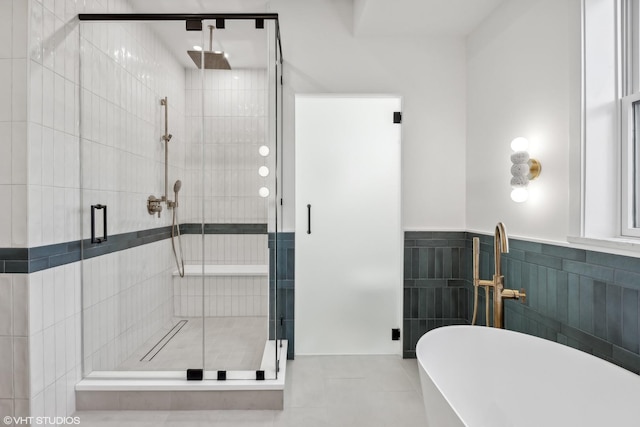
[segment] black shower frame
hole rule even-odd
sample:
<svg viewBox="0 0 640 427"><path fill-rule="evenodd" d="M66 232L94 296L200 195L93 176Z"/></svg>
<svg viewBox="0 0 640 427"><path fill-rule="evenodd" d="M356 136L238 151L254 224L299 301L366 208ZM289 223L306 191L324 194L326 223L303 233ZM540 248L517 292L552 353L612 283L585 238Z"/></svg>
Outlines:
<svg viewBox="0 0 640 427"><path fill-rule="evenodd" d="M259 21L270 20L275 21L276 32L275 37L278 51L275 76L276 91L275 126L275 135L276 139L275 150L275 158L276 170L279 170L281 180L283 177L282 162L278 162L278 145L277 140L280 135L280 145L284 145L283 118L283 106L284 102L283 95L283 87L284 83L283 76L284 70L279 17L277 13L217 13L195 14L155 13L110 13L88 14L78 14L78 20L84 22L113 21L137 21L141 22L158 21L184 21L187 27L189 22L208 20L214 20L218 22L228 20L255 20L257 29ZM276 378L278 378L281 353L277 349L282 347L282 330L278 339L277 331L278 319L274 318L274 338L279 342L276 346ZM275 220L276 228L276 237L274 241L274 265L278 266L277 259L277 233L279 216L276 208ZM278 195L277 191L280 184L276 175L276 205L283 205L282 194ZM277 292L279 279L276 267L275 280L276 284L275 291ZM273 310L277 315L277 297ZM219 27L224 29L224 23ZM280 67L279 73L276 69Z"/></svg>
<svg viewBox="0 0 640 427"><path fill-rule="evenodd" d="M118 13L110 14L78 14L79 21L183 21L188 22L192 21L215 20L274 20L276 24L276 36L280 58L280 64L282 65L283 60L279 22L279 18L277 13L228 13L206 14L184 14L162 13L136 13L126 14Z"/></svg>

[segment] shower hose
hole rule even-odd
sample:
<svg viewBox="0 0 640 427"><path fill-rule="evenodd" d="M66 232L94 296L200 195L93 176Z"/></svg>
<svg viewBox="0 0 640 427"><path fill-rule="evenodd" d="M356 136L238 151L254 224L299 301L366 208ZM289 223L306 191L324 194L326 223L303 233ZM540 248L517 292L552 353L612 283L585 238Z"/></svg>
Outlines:
<svg viewBox="0 0 640 427"><path fill-rule="evenodd" d="M182 244L180 232L178 223L177 218L177 206L174 206L173 211L173 222L171 230L171 234L172 246L174 256L180 277L184 277L185 273L184 266L184 261ZM180 259L178 259L178 253L177 255L175 240L176 234L177 232L177 237L180 255Z"/></svg>

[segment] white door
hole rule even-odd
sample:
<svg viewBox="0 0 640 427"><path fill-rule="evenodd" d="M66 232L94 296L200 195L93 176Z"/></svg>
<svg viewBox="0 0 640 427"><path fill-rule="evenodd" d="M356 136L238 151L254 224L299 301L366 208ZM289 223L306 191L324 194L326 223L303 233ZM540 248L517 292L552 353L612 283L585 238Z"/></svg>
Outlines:
<svg viewBox="0 0 640 427"><path fill-rule="evenodd" d="M392 328L401 328L402 274L401 185L401 124L394 124L394 112L401 111L401 98L384 96L297 95L295 103L296 221L295 246L295 354L401 354L401 341L392 341Z"/></svg>

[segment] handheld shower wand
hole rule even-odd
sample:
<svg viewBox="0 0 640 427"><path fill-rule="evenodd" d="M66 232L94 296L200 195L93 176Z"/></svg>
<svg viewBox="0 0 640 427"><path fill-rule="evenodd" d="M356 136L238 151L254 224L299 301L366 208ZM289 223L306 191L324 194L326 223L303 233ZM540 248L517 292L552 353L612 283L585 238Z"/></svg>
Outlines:
<svg viewBox="0 0 640 427"><path fill-rule="evenodd" d="M175 201L174 207L177 207L178 205L178 192L180 191L182 184L181 180L177 180L174 185L173 189L174 193Z"/></svg>
<svg viewBox="0 0 640 427"><path fill-rule="evenodd" d="M179 224L177 218L178 196L178 192L180 191L182 184L181 180L177 180L175 183L173 188L175 197L175 201L173 205L173 218L171 232L172 247L178 270L180 277L184 277L185 273L184 266L184 258L180 232L179 228ZM180 252L180 258L179 260L176 248L175 241L176 234L177 234L179 250Z"/></svg>

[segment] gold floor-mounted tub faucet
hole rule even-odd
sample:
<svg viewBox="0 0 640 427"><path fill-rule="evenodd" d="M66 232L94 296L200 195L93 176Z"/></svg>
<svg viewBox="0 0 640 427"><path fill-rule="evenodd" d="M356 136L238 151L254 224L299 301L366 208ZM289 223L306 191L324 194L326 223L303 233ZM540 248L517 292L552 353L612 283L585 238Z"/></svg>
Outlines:
<svg viewBox="0 0 640 427"><path fill-rule="evenodd" d="M503 223L499 222L496 226L494 236L494 262L495 266L493 280L481 280L479 277L479 251L480 245L479 238L473 237L473 270L474 304L472 325L476 324L478 303L478 289L481 285L485 291L485 307L486 325L491 326L489 322L489 310L490 288L493 288L493 327L500 328L504 328L504 299L519 299L523 304L526 299L526 294L524 290L504 289L504 277L501 273L501 254L509 252L507 232Z"/></svg>

